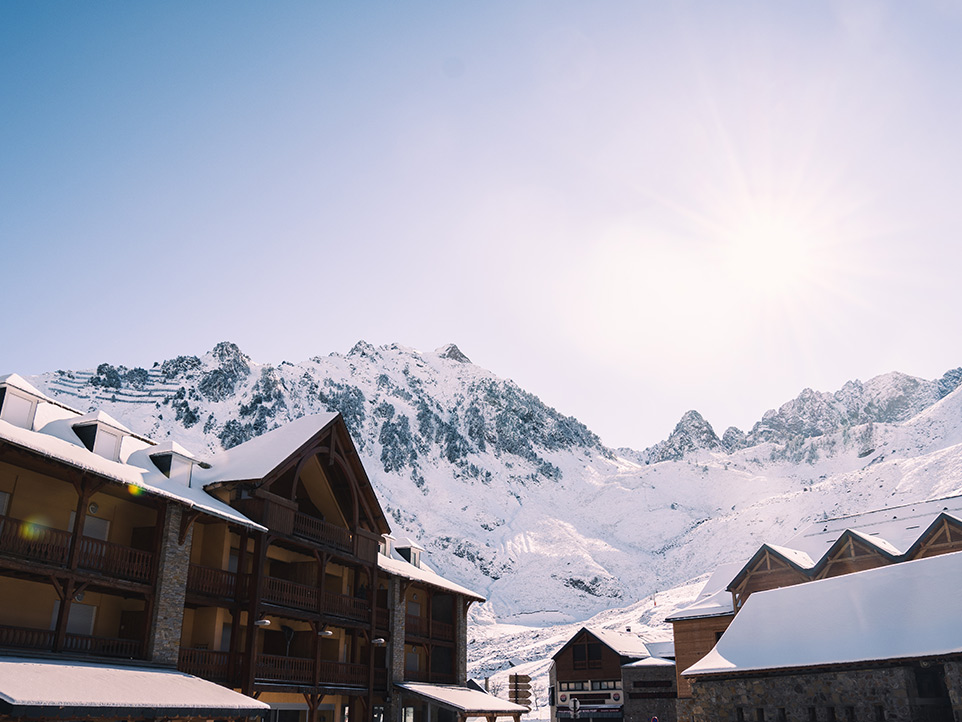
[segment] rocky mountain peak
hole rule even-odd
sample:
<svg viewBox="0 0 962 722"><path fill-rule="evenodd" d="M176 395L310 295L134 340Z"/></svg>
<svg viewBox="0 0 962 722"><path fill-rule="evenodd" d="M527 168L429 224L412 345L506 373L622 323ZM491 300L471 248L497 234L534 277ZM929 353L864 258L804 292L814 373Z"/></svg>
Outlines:
<svg viewBox="0 0 962 722"><path fill-rule="evenodd" d="M656 463L662 461L682 459L687 453L701 449L717 449L723 446L710 424L695 409L685 412L668 438L646 451L649 463Z"/></svg>
<svg viewBox="0 0 962 722"><path fill-rule="evenodd" d="M440 357L449 359L461 363L471 363L471 361L455 344L451 343L436 349L436 352Z"/></svg>

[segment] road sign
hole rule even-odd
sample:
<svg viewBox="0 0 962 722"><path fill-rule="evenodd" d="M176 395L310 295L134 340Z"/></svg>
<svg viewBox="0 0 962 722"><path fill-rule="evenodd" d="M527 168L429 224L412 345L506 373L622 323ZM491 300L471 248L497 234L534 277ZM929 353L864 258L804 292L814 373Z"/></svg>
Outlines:
<svg viewBox="0 0 962 722"><path fill-rule="evenodd" d="M509 700L515 703L526 706L530 706L531 696L531 691L530 676L521 674L513 674L509 676Z"/></svg>

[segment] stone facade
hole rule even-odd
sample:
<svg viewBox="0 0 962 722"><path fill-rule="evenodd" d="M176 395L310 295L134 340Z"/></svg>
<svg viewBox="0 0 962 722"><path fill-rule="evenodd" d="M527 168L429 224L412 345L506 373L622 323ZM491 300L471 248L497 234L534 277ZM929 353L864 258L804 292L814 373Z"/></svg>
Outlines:
<svg viewBox="0 0 962 722"><path fill-rule="evenodd" d="M455 599L454 619L455 625L455 671L458 685L465 685L467 681L467 610L469 603L464 597L457 595Z"/></svg>
<svg viewBox="0 0 962 722"><path fill-rule="evenodd" d="M148 656L151 661L162 665L177 666L180 647L184 610L184 605L189 567L193 528L189 529L183 544L178 543L184 510L179 504L167 503L157 566L156 594L149 643Z"/></svg>
<svg viewBox="0 0 962 722"><path fill-rule="evenodd" d="M804 673L774 673L726 678L715 675L695 679L692 685L693 697L687 705L679 707L679 722L740 722L744 721L783 722L938 722L955 720L962 721L962 663L955 661L944 663L919 663L858 669L842 669ZM925 688L924 678L937 680Z"/></svg>
<svg viewBox="0 0 962 722"><path fill-rule="evenodd" d="M677 693L675 670L674 665L667 664L656 666L640 666L626 665L622 667L623 716L624 722L650 722L654 717L660 722L675 722Z"/></svg>

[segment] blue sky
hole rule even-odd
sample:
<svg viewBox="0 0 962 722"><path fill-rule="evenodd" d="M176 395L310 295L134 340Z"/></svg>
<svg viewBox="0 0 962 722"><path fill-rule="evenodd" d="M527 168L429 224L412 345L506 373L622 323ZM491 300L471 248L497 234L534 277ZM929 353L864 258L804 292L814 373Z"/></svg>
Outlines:
<svg viewBox="0 0 962 722"><path fill-rule="evenodd" d="M260 362L294 361L350 348L357 339L429 349L454 341L476 362L517 382L592 427L608 444L644 447L664 437L685 410L696 407L717 427L746 426L808 385L823 391L894 369L931 378L962 364L960 204L962 88L958 82L962 5L956 2L846 2L131 3L7 2L0 4L0 231L5 257L2 297L6 335L0 372L90 367L104 361L131 366L207 350L227 338Z"/></svg>

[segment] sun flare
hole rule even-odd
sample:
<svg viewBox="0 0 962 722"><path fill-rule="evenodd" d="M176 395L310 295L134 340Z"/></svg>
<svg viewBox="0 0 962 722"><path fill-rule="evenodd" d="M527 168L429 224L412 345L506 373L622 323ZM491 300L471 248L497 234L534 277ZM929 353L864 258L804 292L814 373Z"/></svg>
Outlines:
<svg viewBox="0 0 962 722"><path fill-rule="evenodd" d="M805 286L814 280L816 269L817 240L814 233L803 224L787 215L757 214L746 221L733 227L722 242L721 250L726 276L734 285L767 296L789 296L802 292Z"/></svg>

